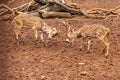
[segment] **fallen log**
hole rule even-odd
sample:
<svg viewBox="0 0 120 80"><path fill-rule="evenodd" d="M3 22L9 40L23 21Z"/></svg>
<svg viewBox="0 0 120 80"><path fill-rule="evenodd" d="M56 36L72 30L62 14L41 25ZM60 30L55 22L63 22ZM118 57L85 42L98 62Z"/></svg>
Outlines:
<svg viewBox="0 0 120 80"><path fill-rule="evenodd" d="M39 10L38 12L43 13L41 14L43 18L49 18L54 17L67 18L71 18L72 16L70 13L66 12L50 12L44 11L40 10L42 11Z"/></svg>
<svg viewBox="0 0 120 80"><path fill-rule="evenodd" d="M32 13L28 13L30 14L37 17L40 17L40 14L37 12L30 12Z"/></svg>

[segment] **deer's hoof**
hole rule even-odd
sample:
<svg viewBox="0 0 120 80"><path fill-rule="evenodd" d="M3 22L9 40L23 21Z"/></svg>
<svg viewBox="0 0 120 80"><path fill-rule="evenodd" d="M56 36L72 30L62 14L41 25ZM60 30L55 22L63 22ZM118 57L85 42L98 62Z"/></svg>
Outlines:
<svg viewBox="0 0 120 80"><path fill-rule="evenodd" d="M44 47L48 47L45 43L44 46Z"/></svg>
<svg viewBox="0 0 120 80"><path fill-rule="evenodd" d="M20 45L18 41L16 44L18 47Z"/></svg>
<svg viewBox="0 0 120 80"><path fill-rule="evenodd" d="M90 53L89 49L88 51L87 49L86 53Z"/></svg>
<svg viewBox="0 0 120 80"><path fill-rule="evenodd" d="M103 50L103 53L107 52L106 51L106 46Z"/></svg>
<svg viewBox="0 0 120 80"><path fill-rule="evenodd" d="M108 54L105 54L105 57L108 58Z"/></svg>

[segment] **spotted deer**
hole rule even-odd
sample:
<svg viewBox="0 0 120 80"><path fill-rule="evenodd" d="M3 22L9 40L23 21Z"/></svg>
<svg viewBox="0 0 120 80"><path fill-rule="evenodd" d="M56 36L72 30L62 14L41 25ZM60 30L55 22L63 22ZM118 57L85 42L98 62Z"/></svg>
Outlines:
<svg viewBox="0 0 120 80"><path fill-rule="evenodd" d="M72 29L71 31L70 26L67 22L63 21L66 27L67 26L68 27L67 32L67 37L66 41L70 43L73 43L74 39L77 38L81 38L82 42L81 40L81 46L82 48L83 41L86 37L88 40L88 44L87 51L91 50L90 49L91 42L91 38L97 38L103 42L106 46L106 51L105 55L107 58L109 51L110 43L109 39L110 29L102 25L98 24L84 25L77 30L76 31Z"/></svg>
<svg viewBox="0 0 120 80"><path fill-rule="evenodd" d="M17 43L18 46L19 44L19 36L21 32L22 29L32 29L34 31L35 37L35 43L38 37L38 32L40 35L40 37L45 46L46 46L43 36L43 32L46 32L48 34L48 38L50 39L58 34L58 32L56 28L53 28L48 25L41 19L37 17L31 15L27 13L21 13L21 12L15 17L14 18L12 22L14 24L14 28L15 36Z"/></svg>

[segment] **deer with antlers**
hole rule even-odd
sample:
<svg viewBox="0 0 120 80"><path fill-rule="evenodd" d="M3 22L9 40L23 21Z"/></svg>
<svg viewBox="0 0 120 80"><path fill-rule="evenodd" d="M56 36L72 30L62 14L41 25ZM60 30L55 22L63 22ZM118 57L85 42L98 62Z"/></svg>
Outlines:
<svg viewBox="0 0 120 80"><path fill-rule="evenodd" d="M21 13L17 13L19 14L15 17L14 18L12 22L13 22L14 26L14 30L16 38L17 44L18 46L19 44L19 36L21 32L22 29L32 29L34 31L35 37L35 43L38 37L38 32L40 35L41 39L45 46L46 46L43 36L43 32L47 33L48 34L48 38L50 39L58 34L58 32L56 28L53 28L48 25L41 19L37 17L31 15L27 13L25 13L19 12Z"/></svg>
<svg viewBox="0 0 120 80"><path fill-rule="evenodd" d="M110 29L102 25L96 24L87 25L83 25L82 27L77 30L76 31L72 29L73 30L70 30L70 26L67 22L63 21L64 24L66 24L64 25L68 27L67 32L67 37L66 41L70 43L73 43L74 39L77 38L81 38L82 39L81 44L82 47L83 40L86 38L88 39L88 44L87 51L91 50L90 49L91 42L91 38L97 38L101 40L106 46L107 49L105 55L107 57L109 52L109 48L110 44L109 39Z"/></svg>
<svg viewBox="0 0 120 80"><path fill-rule="evenodd" d="M16 39L17 45L19 45L19 36L21 32L21 31L23 28L32 29L34 31L35 35L35 40L37 40L38 36L38 33L40 33L40 35L41 39L45 46L46 46L46 45L43 38L43 32L46 32L48 34L48 38L50 39L58 34L58 32L56 28L53 28L48 25L41 19L30 14L29 14L26 12L23 13L23 12L14 11L10 8L7 6L3 4L1 6L0 4L0 8L2 6L3 7L7 9L8 9L8 11L12 12L13 18L12 22L14 26L15 37ZM34 42L36 43L36 41Z"/></svg>

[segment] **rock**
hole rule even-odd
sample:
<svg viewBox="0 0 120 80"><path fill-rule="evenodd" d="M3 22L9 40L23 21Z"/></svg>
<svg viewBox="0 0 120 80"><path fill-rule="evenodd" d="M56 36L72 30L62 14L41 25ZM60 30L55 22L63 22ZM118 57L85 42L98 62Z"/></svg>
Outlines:
<svg viewBox="0 0 120 80"><path fill-rule="evenodd" d="M87 73L86 71L82 71L81 74L82 75L84 76L88 74Z"/></svg>

